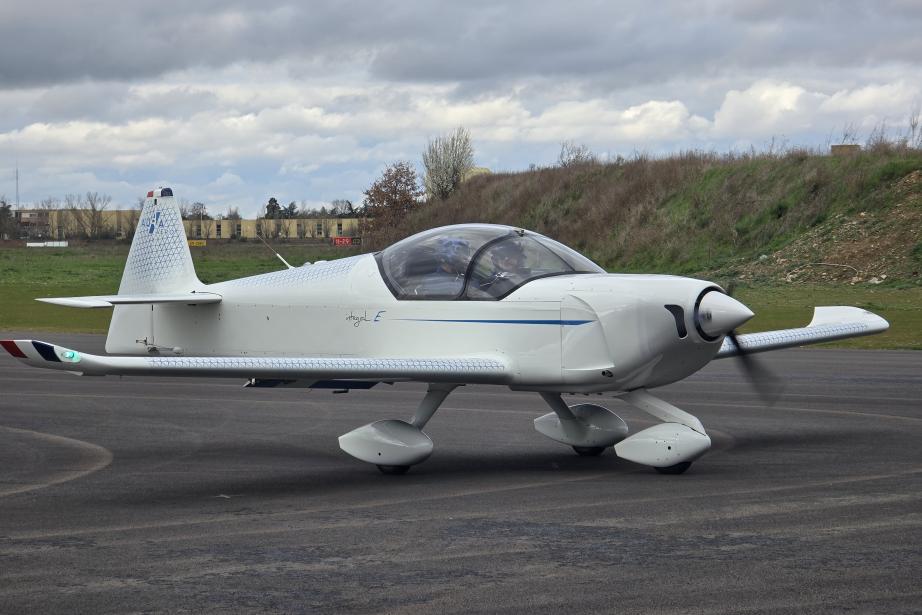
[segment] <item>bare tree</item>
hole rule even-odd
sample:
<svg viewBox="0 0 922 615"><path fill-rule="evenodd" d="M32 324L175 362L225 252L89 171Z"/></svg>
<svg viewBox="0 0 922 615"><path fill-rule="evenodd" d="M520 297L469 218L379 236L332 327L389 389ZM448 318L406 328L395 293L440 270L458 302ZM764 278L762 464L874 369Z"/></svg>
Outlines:
<svg viewBox="0 0 922 615"><path fill-rule="evenodd" d="M119 222L122 235L127 239L131 239L136 231L139 221L141 213L139 209L130 209L119 213L121 213Z"/></svg>
<svg viewBox="0 0 922 615"><path fill-rule="evenodd" d="M89 230L89 238L94 239L100 238L106 234L107 230L104 214L111 202L111 197L105 194L101 195L97 192L88 192L86 194L85 208L84 210Z"/></svg>
<svg viewBox="0 0 922 615"><path fill-rule="evenodd" d="M590 148L584 144L577 144L571 141L564 141L561 145L561 149L558 158L558 166L566 168L572 166L596 162L596 158Z"/></svg>
<svg viewBox="0 0 922 615"><path fill-rule="evenodd" d="M202 227L202 237L206 238L211 236L211 233L214 227L214 220L210 217L200 219L200 223Z"/></svg>
<svg viewBox="0 0 922 615"><path fill-rule="evenodd" d="M336 199L331 202L331 212L333 216L341 217L352 216L355 212L352 202L346 199Z"/></svg>
<svg viewBox="0 0 922 615"><path fill-rule="evenodd" d="M89 228L86 223L86 218L83 213L84 203L82 195L76 194L67 194L64 198L64 202L65 218L62 223L62 227L66 236L79 236L85 238L89 237Z"/></svg>
<svg viewBox="0 0 922 615"><path fill-rule="evenodd" d="M474 167L474 153L469 132L464 127L458 127L453 133L430 140L422 157L423 165L425 169L424 188L430 199L434 198L445 199L464 180L467 173Z"/></svg>
<svg viewBox="0 0 922 615"><path fill-rule="evenodd" d="M61 206L61 202L57 198L53 197L47 197L39 202L38 209L45 211L50 211L59 209Z"/></svg>

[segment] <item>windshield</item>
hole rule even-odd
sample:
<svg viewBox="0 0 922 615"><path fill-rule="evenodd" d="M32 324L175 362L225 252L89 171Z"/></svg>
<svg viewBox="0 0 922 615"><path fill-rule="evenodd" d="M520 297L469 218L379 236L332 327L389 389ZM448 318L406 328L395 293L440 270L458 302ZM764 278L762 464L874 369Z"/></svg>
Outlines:
<svg viewBox="0 0 922 615"><path fill-rule="evenodd" d="M377 255L380 270L388 286L398 299L439 300L467 299L472 300L499 300L528 281L541 277L574 273L604 273L602 269L578 253L559 243L537 234L502 226L473 224L437 228L413 236L395 244Z"/></svg>

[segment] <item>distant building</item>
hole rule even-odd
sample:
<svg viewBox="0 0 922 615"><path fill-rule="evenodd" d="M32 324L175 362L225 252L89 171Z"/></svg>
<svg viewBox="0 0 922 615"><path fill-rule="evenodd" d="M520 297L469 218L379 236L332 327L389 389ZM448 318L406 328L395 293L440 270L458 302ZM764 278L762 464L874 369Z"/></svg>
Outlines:
<svg viewBox="0 0 922 615"><path fill-rule="evenodd" d="M329 239L337 237L357 237L362 235L365 218L319 218L223 220L193 219L183 221L188 239L255 239L259 236L274 239ZM109 210L98 212L83 209L75 210L64 210L23 209L14 211L18 237L32 239L123 239L132 236L138 224L140 210Z"/></svg>
<svg viewBox="0 0 922 615"><path fill-rule="evenodd" d="M325 239L339 237L361 237L364 226L364 218L332 218L259 219L235 220L226 219L220 220L184 220L187 238L192 239L254 239L259 236L276 239Z"/></svg>
<svg viewBox="0 0 922 615"><path fill-rule="evenodd" d="M49 233L49 218L48 211L40 210L14 210L14 218L18 232L21 237L36 238L48 238L52 236Z"/></svg>
<svg viewBox="0 0 922 615"><path fill-rule="evenodd" d="M832 156L848 156L858 154L861 150L860 145L856 144L837 144L835 145L831 145L830 152Z"/></svg>

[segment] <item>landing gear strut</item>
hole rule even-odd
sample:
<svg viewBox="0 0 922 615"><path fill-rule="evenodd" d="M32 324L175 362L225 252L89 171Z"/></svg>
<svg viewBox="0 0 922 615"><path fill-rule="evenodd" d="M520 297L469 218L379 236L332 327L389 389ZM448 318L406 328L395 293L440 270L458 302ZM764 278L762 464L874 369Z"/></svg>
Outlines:
<svg viewBox="0 0 922 615"><path fill-rule="evenodd" d="M399 420L384 420L371 423L347 433L339 438L339 443L342 450L360 460L376 465L382 473L392 475L405 474L411 466L426 460L431 455L433 448L432 441L422 430L451 391L459 385L452 384L430 384L426 394L410 422Z"/></svg>
<svg viewBox="0 0 922 615"><path fill-rule="evenodd" d="M603 454L606 448L613 446L618 457L652 467L662 474L682 474L690 467L692 462L709 449L711 442L700 421L692 415L652 395L643 388L619 395L623 401L659 419L663 422L628 436L628 427L622 419L604 407L591 404L567 405L557 393L540 393L553 411L535 420L535 429L553 440L570 445L579 456L597 456Z"/></svg>
<svg viewBox="0 0 922 615"><path fill-rule="evenodd" d="M700 421L692 415L654 396L642 388L621 395L622 399L629 404L665 422L645 429L619 442L614 448L619 457L645 465L652 466L661 474L675 475L684 473L690 467L692 462L705 453L710 447L711 441Z"/></svg>
<svg viewBox="0 0 922 615"><path fill-rule="evenodd" d="M559 393L541 393L542 398L554 411L534 420L534 426L538 432L558 442L570 445L579 456L597 456L602 454L606 449L627 436L628 427L622 419L606 408L592 404L579 404L569 407L562 399Z"/></svg>

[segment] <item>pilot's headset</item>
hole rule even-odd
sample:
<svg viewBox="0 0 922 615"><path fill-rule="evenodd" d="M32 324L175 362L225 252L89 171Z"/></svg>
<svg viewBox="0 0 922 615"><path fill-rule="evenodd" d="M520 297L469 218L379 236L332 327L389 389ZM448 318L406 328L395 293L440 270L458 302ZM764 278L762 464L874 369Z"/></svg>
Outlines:
<svg viewBox="0 0 922 615"><path fill-rule="evenodd" d="M515 259L519 268L523 266L525 261L525 253L523 248L514 238L500 242L494 249L491 255L494 264L499 265L502 260L508 258Z"/></svg>
<svg viewBox="0 0 922 615"><path fill-rule="evenodd" d="M440 262L447 264L457 273L464 273L467 267L471 254L471 246L467 240L456 238L441 238L438 243L437 248Z"/></svg>

